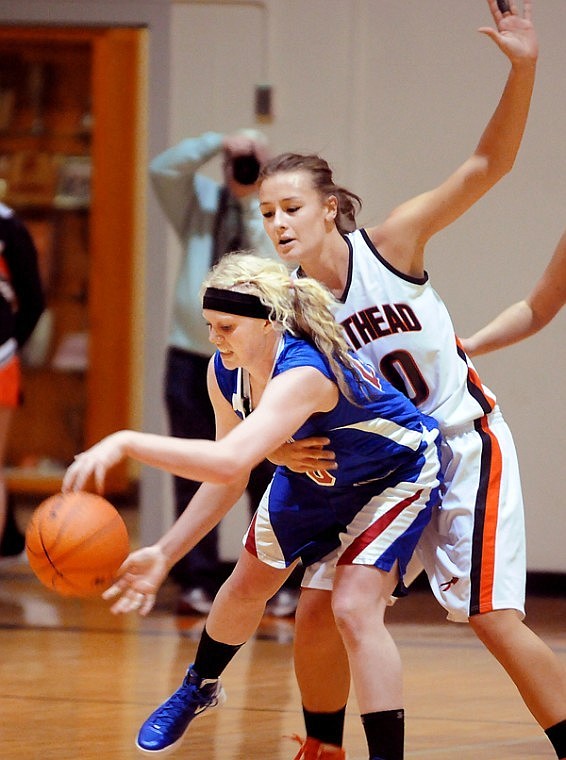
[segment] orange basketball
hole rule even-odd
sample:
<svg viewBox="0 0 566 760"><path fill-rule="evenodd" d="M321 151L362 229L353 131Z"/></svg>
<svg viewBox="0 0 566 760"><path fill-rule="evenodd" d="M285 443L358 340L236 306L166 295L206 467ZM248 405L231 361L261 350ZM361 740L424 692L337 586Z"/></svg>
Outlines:
<svg viewBox="0 0 566 760"><path fill-rule="evenodd" d="M86 597L98 595L110 586L119 567L129 553L129 539L124 521L113 505L101 496L86 492L57 493L43 501L33 513L26 530L26 552L30 566L41 583L64 596Z"/></svg>

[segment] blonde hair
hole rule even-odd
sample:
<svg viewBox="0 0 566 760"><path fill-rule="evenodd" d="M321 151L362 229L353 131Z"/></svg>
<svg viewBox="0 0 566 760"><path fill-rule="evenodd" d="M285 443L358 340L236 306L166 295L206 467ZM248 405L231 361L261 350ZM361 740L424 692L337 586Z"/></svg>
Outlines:
<svg viewBox="0 0 566 760"><path fill-rule="evenodd" d="M270 312L268 319L278 332L288 332L294 336L311 341L328 360L340 390L352 401L352 395L344 376L344 366L353 371L355 366L341 325L335 321L331 308L336 302L331 292L317 280L308 277L292 279L284 264L274 259L265 259L251 253L239 251L225 255L210 271L201 288L201 298L207 288L230 290L257 296Z"/></svg>

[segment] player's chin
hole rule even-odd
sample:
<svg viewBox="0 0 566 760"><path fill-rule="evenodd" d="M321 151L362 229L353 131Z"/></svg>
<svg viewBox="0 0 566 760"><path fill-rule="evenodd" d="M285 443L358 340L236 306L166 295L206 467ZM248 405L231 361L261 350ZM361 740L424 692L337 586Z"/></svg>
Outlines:
<svg viewBox="0 0 566 760"><path fill-rule="evenodd" d="M290 241L289 243L279 243L276 247L277 252L280 258L287 262L292 263L300 258L300 252L294 241Z"/></svg>

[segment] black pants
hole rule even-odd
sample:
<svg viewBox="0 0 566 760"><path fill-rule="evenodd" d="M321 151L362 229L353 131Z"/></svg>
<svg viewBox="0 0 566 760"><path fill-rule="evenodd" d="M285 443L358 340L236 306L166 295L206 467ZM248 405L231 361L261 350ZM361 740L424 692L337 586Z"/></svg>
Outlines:
<svg viewBox="0 0 566 760"><path fill-rule="evenodd" d="M165 397L169 420L170 434L176 437L215 439L215 426L213 410L208 395L206 379L209 358L170 347L167 357L165 385ZM204 588L211 595L215 594L222 580L218 551L218 529L215 528L175 565L171 574L183 589L198 587ZM252 516L272 477L274 466L265 459L252 471L247 489L250 503L250 511ZM177 518L181 514L199 487L201 483L174 476L174 487Z"/></svg>

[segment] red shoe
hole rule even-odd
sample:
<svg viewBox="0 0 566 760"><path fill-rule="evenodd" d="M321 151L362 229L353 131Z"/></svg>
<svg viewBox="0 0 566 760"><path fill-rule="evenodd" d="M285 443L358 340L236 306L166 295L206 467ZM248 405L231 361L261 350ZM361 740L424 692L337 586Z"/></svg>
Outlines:
<svg viewBox="0 0 566 760"><path fill-rule="evenodd" d="M346 760L345 749L332 745L323 743L316 739L309 737L304 740L296 735L291 738L301 744L301 748L293 760Z"/></svg>

